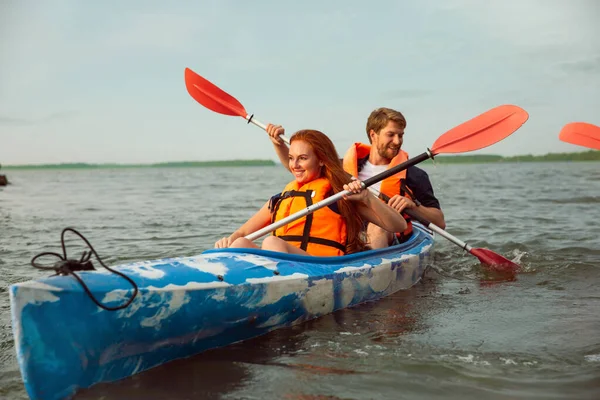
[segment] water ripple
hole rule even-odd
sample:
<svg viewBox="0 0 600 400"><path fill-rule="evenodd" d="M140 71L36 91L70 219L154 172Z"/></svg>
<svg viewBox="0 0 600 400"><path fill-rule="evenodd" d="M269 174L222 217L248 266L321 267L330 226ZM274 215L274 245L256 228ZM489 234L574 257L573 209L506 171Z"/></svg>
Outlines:
<svg viewBox="0 0 600 400"><path fill-rule="evenodd" d="M163 366L123 381L102 385L79 394L79 398L312 398L345 398L398 397L398 386L406 398L496 399L515 398L594 398L600 385L598 374L600 320L598 316L600 251L599 163L520 163L500 165L444 165L426 166L445 213L449 232L475 247L487 248L521 265L523 271L511 280L488 271L478 259L442 237L436 238L435 255L422 284L374 303L369 303L331 314L297 327L276 331L251 341L240 343ZM60 233L65 226L74 226L87 237L107 264L192 255L214 246L214 242L237 228L292 178L280 167L236 169L222 168L189 168L76 171L14 171L11 186L0 190L0 295L0 398L26 398L14 355L7 291L9 285L50 274L31 267L30 258L41 251L60 251ZM83 245L75 238L69 240L69 254L79 254Z"/></svg>

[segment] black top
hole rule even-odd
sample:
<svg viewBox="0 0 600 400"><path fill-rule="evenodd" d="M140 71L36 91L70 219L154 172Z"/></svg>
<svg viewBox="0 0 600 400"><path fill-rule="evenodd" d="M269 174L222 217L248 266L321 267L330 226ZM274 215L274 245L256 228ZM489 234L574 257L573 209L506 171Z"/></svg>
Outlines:
<svg viewBox="0 0 600 400"><path fill-rule="evenodd" d="M415 166L412 166L406 169L406 184L412 191L416 198L423 206L441 209L440 204L434 193L428 174L423 170Z"/></svg>

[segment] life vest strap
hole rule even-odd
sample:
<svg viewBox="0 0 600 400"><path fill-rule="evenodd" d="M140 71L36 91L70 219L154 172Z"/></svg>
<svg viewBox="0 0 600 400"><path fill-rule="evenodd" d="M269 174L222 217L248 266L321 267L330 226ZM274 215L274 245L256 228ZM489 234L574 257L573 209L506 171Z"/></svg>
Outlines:
<svg viewBox="0 0 600 400"><path fill-rule="evenodd" d="M308 237L307 240L305 237L297 235L285 235L283 236L277 236L286 241L300 242L304 243L306 239L307 245L309 243L318 244L333 247L345 253L347 247L335 241L321 238L313 237ZM305 248L302 250L306 250Z"/></svg>
<svg viewBox="0 0 600 400"><path fill-rule="evenodd" d="M278 210L281 200L291 197L301 197L305 199L306 204L307 208L313 204L312 200L312 196L313 190L301 191L291 190L282 193L281 195L276 201L273 212L272 222L274 222L277 210ZM300 249L306 251L307 249L310 237L309 236L313 221L313 214L311 213L306 216L303 234L303 236L296 236L302 239L294 240L301 242ZM273 235L276 235L276 232L273 232ZM281 236L282 239L286 236ZM269 207L271 208L271 204Z"/></svg>

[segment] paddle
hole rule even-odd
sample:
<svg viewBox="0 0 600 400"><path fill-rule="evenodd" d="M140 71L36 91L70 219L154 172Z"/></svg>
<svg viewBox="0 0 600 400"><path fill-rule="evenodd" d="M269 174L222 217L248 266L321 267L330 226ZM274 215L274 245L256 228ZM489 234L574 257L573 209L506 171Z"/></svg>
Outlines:
<svg viewBox="0 0 600 400"><path fill-rule="evenodd" d="M418 221L426 227L452 242L473 255L479 259L481 263L490 266L494 271L513 273L520 269L520 266L500 255L495 253L488 249L474 248L449 233L442 228L434 224L419 214L410 209L404 209L402 212L407 214L413 219ZM380 197L386 202L390 201L390 197L371 188L369 188L375 196ZM416 199L415 204L420 204Z"/></svg>
<svg viewBox="0 0 600 400"><path fill-rule="evenodd" d="M472 151L486 147L503 139L518 129L528 118L528 113L516 106L504 105L491 110L443 134L433 145L433 149L405 162L383 173L365 180L363 184L367 187L437 154L444 153L458 153ZM199 103L212 110L222 114L241 117L266 130L266 126L255 119L247 113L243 105L236 99L190 69L185 68L185 81L188 92ZM494 266L505 266L504 269L517 270L519 266L501 256L486 249L474 249L428 221L421 219L424 224L479 258L482 263ZM254 240L294 220L309 214L340 199L350 192L344 191L315 204L302 211L292 215L247 236L248 240ZM280 136L285 143L289 144L289 139Z"/></svg>
<svg viewBox="0 0 600 400"><path fill-rule="evenodd" d="M528 119L528 113L519 107L512 105L503 105L492 109L446 132L435 141L431 149L394 167L363 181L363 186L366 188L407 168L439 154L468 152L489 146L507 137L521 127ZM352 193L346 190L337 193L323 200L309 206L305 209L280 220L245 237L250 240L254 240L291 222L339 200Z"/></svg>
<svg viewBox="0 0 600 400"><path fill-rule="evenodd" d="M432 223L425 218L421 216L409 209L406 209L402 211L408 215L413 219L418 221L428 228L457 245L479 259L481 263L490 266L494 270L501 272L514 273L520 269L519 265L492 251L484 248L474 248L449 233L440 227Z"/></svg>
<svg viewBox="0 0 600 400"><path fill-rule="evenodd" d="M239 116L245 119L250 123L252 123L266 131L266 125L254 118L254 116L247 113L243 105L236 99L209 81L199 75L187 67L184 74L186 87L190 96L202 105L215 112L232 116ZM283 141L289 145L289 141L285 136L280 136Z"/></svg>
<svg viewBox="0 0 600 400"><path fill-rule="evenodd" d="M559 135L559 139L565 142L590 148L600 150L600 127L592 124L581 122L573 122L565 125L562 129Z"/></svg>

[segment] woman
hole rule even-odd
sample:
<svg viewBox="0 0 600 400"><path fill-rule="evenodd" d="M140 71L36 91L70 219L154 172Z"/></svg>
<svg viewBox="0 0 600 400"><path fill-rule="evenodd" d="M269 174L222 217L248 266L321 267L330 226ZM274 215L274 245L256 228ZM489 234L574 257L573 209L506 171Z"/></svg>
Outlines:
<svg viewBox="0 0 600 400"><path fill-rule="evenodd" d="M281 194L274 196L253 216L229 237L223 238L215 243L215 248L257 248L259 247L244 237L274 222L303 209L340 191L347 190L353 192L336 203L319 209L276 230L273 235L264 238L261 249L294 254L320 256L334 256L348 254L364 250L366 244L361 234L365 221L373 223L391 232L400 232L407 228L407 223L400 214L362 188L360 180L347 183L350 179L350 175L344 171L335 147L327 135L315 130L300 130L290 137L289 160L289 167L296 179L289 183Z"/></svg>

